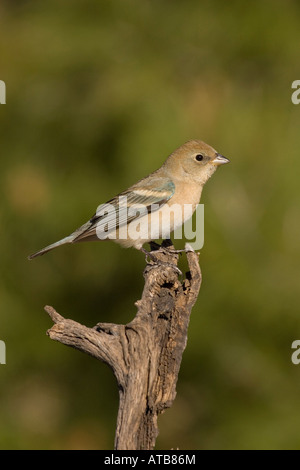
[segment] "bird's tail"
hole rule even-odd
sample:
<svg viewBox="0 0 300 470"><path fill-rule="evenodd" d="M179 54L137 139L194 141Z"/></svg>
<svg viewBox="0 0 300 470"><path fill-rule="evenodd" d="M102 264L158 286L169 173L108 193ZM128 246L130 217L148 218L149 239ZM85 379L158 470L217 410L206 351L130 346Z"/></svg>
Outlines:
<svg viewBox="0 0 300 470"><path fill-rule="evenodd" d="M46 247L28 256L29 261L30 260L38 256L40 256L61 245L69 243L72 243L74 239L75 238L73 234L70 235Z"/></svg>

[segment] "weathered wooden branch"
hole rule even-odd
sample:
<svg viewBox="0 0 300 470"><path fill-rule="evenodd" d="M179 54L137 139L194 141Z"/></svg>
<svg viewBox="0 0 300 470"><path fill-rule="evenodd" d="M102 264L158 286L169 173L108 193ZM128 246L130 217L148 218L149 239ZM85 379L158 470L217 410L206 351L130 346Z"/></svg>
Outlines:
<svg viewBox="0 0 300 470"><path fill-rule="evenodd" d="M134 319L126 325L99 323L94 328L89 328L72 320L64 318L51 307L44 307L55 324L47 333L52 339L80 350L108 364L112 369L117 380L120 398L115 439L115 450L126 450L153 449L158 433L157 419L159 414L172 405L176 394L176 385L183 352L187 342L187 332L191 310L197 298L201 283L201 273L198 261L198 255L192 251L186 251L189 269L184 282L179 282L177 268L178 254L159 250L156 257L163 263L147 265L144 272L145 284L141 300L135 302L138 310Z"/></svg>

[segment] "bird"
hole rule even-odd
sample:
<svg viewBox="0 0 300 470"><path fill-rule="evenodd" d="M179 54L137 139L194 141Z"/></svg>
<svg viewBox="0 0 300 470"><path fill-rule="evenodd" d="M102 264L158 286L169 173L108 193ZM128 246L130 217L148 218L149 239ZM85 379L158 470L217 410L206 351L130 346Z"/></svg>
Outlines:
<svg viewBox="0 0 300 470"><path fill-rule="evenodd" d="M171 153L160 168L105 203L99 205L92 218L69 235L62 239L28 256L30 260L46 253L62 245L86 241L112 240L120 244L124 247L133 247L149 255L143 245L157 239L169 239L171 233L186 222L192 215L200 201L203 187L219 166L229 163L229 159L220 154L211 146L200 140L189 140ZM183 210L187 205L188 211ZM171 211L175 206L177 210Z"/></svg>

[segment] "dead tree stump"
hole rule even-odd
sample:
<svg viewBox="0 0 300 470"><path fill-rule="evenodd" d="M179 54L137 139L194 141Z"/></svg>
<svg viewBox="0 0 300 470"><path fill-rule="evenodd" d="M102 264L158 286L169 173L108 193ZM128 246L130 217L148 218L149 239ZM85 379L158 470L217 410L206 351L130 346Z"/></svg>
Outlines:
<svg viewBox="0 0 300 470"><path fill-rule="evenodd" d="M157 257L164 264L148 264L144 272L145 284L141 300L135 302L138 310L134 319L126 325L99 323L94 328L89 328L72 320L64 318L51 307L44 307L55 324L47 333L52 339L80 350L108 364L114 372L119 390L119 407L115 439L115 450L150 450L154 448L158 430L157 419L159 414L172 405L176 395L176 385L183 352L186 346L188 326L191 310L197 298L201 283L201 273L198 261L198 255L193 251L186 251L189 269L183 282L179 282L177 267L178 255L170 252L158 250Z"/></svg>

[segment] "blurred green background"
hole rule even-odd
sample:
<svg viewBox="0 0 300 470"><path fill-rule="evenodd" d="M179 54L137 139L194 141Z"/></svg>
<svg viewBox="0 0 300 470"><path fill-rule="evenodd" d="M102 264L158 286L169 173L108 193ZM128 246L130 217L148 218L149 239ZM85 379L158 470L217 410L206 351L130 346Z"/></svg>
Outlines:
<svg viewBox="0 0 300 470"><path fill-rule="evenodd" d="M157 449L300 449L300 367L291 363L291 342L300 338L299 285L300 244L299 191L300 108L291 103L292 81L299 79L300 3L295 0L238 1L118 0L75 0L46 2L7 0L0 3L0 77L7 85L7 105L0 105L1 189L0 212L1 265L0 302L0 337L7 345L7 365L0 365L0 449L112 449L118 402L117 384L109 367L49 339L45 333L52 323L42 307L50 303L63 315L90 326L100 322L128 323L136 313L134 302L142 295L144 256L135 250L125 250L114 244L89 243L67 246L29 263L26 258L30 253L69 234L92 216L97 206L158 167L175 148L193 137L204 140L230 159L232 164L221 168L204 189L202 201L205 205L205 243L200 256L203 284L191 317L188 344L183 358L174 406L160 418Z"/></svg>

